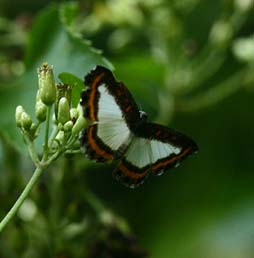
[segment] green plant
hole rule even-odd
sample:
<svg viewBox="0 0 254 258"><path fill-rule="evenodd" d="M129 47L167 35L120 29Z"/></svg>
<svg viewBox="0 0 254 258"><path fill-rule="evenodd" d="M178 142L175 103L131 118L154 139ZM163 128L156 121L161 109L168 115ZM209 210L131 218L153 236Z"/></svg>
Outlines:
<svg viewBox="0 0 254 258"><path fill-rule="evenodd" d="M253 0L215 1L201 1L197 0L177 1L158 0L154 1L99 1L82 1L48 6L41 10L41 1L25 1L31 5L18 4L8 8L10 1L4 0L0 2L0 51L0 131L1 135L0 152L0 214L2 219L27 183L34 166L26 157L27 147L18 131L14 117L15 109L19 103L31 117L31 121L37 121L34 111L37 88L36 70L45 60L54 65L55 81L70 85L77 83L72 92L72 101L74 108L78 105L80 91L84 88L83 76L97 64L113 68L105 56L114 63L116 76L124 81L134 95L139 105L155 120L172 127L176 126L192 136L199 144L201 148L199 155L173 173L168 173L162 178L149 179L146 186L131 194L111 179L112 166L108 165L94 165L78 154L67 154L58 158L42 175L31 194L25 201L17 215L0 235L0 256L16 258L51 257L99 257L104 251L107 255L124 257L131 250L138 256L142 255L124 220L117 217L112 210L126 219L146 248L155 257L211 257L217 249L216 257L233 257L241 252L243 257L249 254L251 247L252 222L253 214L253 164L252 160L253 132L253 120L251 115L253 94L253 21ZM35 139L40 160L45 139L44 135ZM91 46L91 42L98 48L103 49L105 55ZM23 126L30 126L29 118ZM37 113L45 108L38 106ZM44 133L46 121L41 128Z"/></svg>
<svg viewBox="0 0 254 258"><path fill-rule="evenodd" d="M79 150L78 144L76 143L80 130L85 127L85 120L83 117L80 106L71 108L71 95L72 89L70 85L55 84L53 72L53 68L46 63L38 69L38 82L39 88L36 95L35 114L37 122L33 123L30 115L26 112L22 106L17 106L15 115L16 119L16 124L20 128L29 152L31 158L36 168L31 178L27 184L24 190L14 205L4 218L0 223L0 233L13 216L14 216L29 194L42 172L46 170L59 156L69 152ZM35 147L34 142L39 135L42 125L45 121L44 135L43 152L39 154ZM53 120L52 115L53 113L54 119L53 125L50 124ZM52 131L50 136L48 135L51 127ZM53 104L55 108L52 113L52 108Z"/></svg>

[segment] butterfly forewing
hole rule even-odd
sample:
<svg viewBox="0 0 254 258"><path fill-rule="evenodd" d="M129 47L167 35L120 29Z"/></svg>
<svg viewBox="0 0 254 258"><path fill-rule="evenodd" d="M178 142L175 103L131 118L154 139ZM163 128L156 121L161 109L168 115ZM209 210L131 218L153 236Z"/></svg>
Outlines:
<svg viewBox="0 0 254 258"><path fill-rule="evenodd" d="M97 122L98 126L98 137L109 147L114 151L117 151L130 137L131 133L123 117L122 111L121 111L114 98L108 91L104 84L98 88L99 93L98 110L98 116L97 114L98 120Z"/></svg>
<svg viewBox="0 0 254 258"><path fill-rule="evenodd" d="M91 71L85 78L85 84L87 85L87 89L81 94L81 104L83 107L84 116L90 121L90 126L82 132L80 137L81 145L85 147L84 150L90 159L103 162L112 159L116 156L119 149L125 149L131 138L130 124L134 124L138 116L138 111L137 106L133 105L134 101L126 88L123 84L116 82L110 71L103 67L97 66L95 70ZM129 115L125 117L126 108Z"/></svg>

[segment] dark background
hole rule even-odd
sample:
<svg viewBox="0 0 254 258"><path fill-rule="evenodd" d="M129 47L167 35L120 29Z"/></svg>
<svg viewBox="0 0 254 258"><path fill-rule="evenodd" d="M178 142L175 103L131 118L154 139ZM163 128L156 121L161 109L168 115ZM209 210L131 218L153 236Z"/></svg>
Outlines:
<svg viewBox="0 0 254 258"><path fill-rule="evenodd" d="M36 91L36 69L44 60L54 65L55 73L68 71L81 78L97 63L105 64L104 57L113 64L116 77L127 85L139 106L149 114L149 118L184 132L196 141L200 152L183 162L179 168L168 171L159 177L151 176L140 188L133 190L125 188L111 177L114 164L94 164L80 155L64 157L45 173L29 198L24 209L28 210L28 215L20 212L0 236L0 257L89 257L89 249L97 238L98 220L92 218L94 213L87 203L93 207L97 201L118 218L127 222L138 243L151 257L194 258L254 258L254 162L253 69L254 60L253 17L253 1L221 1L204 1L196 0L174 1L159 0L149 1L76 1L78 12L71 29L80 33L84 39L89 39L95 48L104 50L100 57L89 49L81 49L73 43L76 53L69 60L68 52L60 26L57 11L60 7L60 0L49 8L48 1L0 1L0 110L1 114L0 175L0 214L2 218L25 185L33 170L31 163L28 158L20 153L23 148L21 136L14 123L14 109L21 101L28 109L32 107L31 101ZM88 191L97 195L96 200L87 198ZM105 211L100 209L94 212L100 215ZM102 255L97 257L118 257Z"/></svg>

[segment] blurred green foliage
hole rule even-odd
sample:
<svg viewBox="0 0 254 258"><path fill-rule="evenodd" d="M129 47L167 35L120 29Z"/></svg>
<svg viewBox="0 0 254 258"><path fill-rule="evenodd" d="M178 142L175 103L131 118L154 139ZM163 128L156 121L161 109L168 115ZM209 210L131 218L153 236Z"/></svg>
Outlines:
<svg viewBox="0 0 254 258"><path fill-rule="evenodd" d="M10 1L1 0L0 6L0 129L2 142L0 147L0 217L4 216L22 190L31 174L32 168L30 162L23 154L24 146L15 124L14 113L16 105L21 104L29 111L33 110L36 87L36 69L44 60L54 65L55 74L62 73L61 80L68 72L83 80L84 75L97 63L112 67L110 61L114 65L117 78L125 82L135 97L138 104L150 114L150 118L185 132L198 142L200 152L177 169L166 173L161 177L150 178L144 185L134 191L124 188L111 178L113 166L105 164L93 164L80 155L66 157L43 175L40 182L15 219L0 236L0 257L122 257L145 257L144 248L150 257L195 258L246 258L254 256L254 164L254 129L253 111L254 61L253 24L254 0L227 0L205 1L198 0L170 1L163 0L81 1L63 5L58 3L48 5L45 1L24 0L10 7ZM137 237L137 241L130 232L134 232Z"/></svg>

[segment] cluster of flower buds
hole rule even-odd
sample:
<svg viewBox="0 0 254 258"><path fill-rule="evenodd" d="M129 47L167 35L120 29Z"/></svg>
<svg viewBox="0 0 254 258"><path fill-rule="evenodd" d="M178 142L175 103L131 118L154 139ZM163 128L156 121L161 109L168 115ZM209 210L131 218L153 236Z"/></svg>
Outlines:
<svg viewBox="0 0 254 258"><path fill-rule="evenodd" d="M27 113L21 105L20 105L16 107L16 111L15 116L17 126L25 133L28 135L31 140L35 139L37 136L37 132L38 126L37 124L32 122L31 116Z"/></svg>
<svg viewBox="0 0 254 258"><path fill-rule="evenodd" d="M72 90L70 86L65 84L60 83L58 84L57 85L57 95L55 103L55 109L54 122L57 126L59 130L58 134L57 134L56 138L59 142L63 142L64 139L67 134L67 137L70 133L73 135L78 135L78 134L85 126L85 120L82 114L82 110L79 104L77 108L71 107L71 90Z"/></svg>
<svg viewBox="0 0 254 258"><path fill-rule="evenodd" d="M82 110L79 104L77 108L70 108L70 105L67 98L65 97L61 97L58 103L58 107L57 118L55 115L54 119L54 123L57 124L59 131L56 137L56 138L61 144L64 140L65 136L72 135L78 135L81 130L85 127L86 123L86 122L82 114Z"/></svg>
<svg viewBox="0 0 254 258"><path fill-rule="evenodd" d="M16 122L17 126L23 129L24 130L30 130L30 129L32 125L32 120L31 118L27 113L22 106L21 107L20 105L16 107L16 115L15 113Z"/></svg>
<svg viewBox="0 0 254 258"><path fill-rule="evenodd" d="M53 71L53 67L48 65L49 64L45 63L38 69L38 83L39 85L36 97L35 110L35 116L38 121L37 123L33 123L31 117L27 113L21 105L16 108L16 122L17 126L21 128L23 132L29 133L30 139L34 139L37 135L36 131L40 124L46 121L48 110L50 113L50 107L54 104L55 111L53 117L54 123L57 129L57 134L55 138L58 142L62 143L66 140L71 136L77 136L81 129L85 127L85 120L82 114L80 106L76 107L71 107L71 94L72 90L71 86L62 83L56 84L55 81Z"/></svg>

